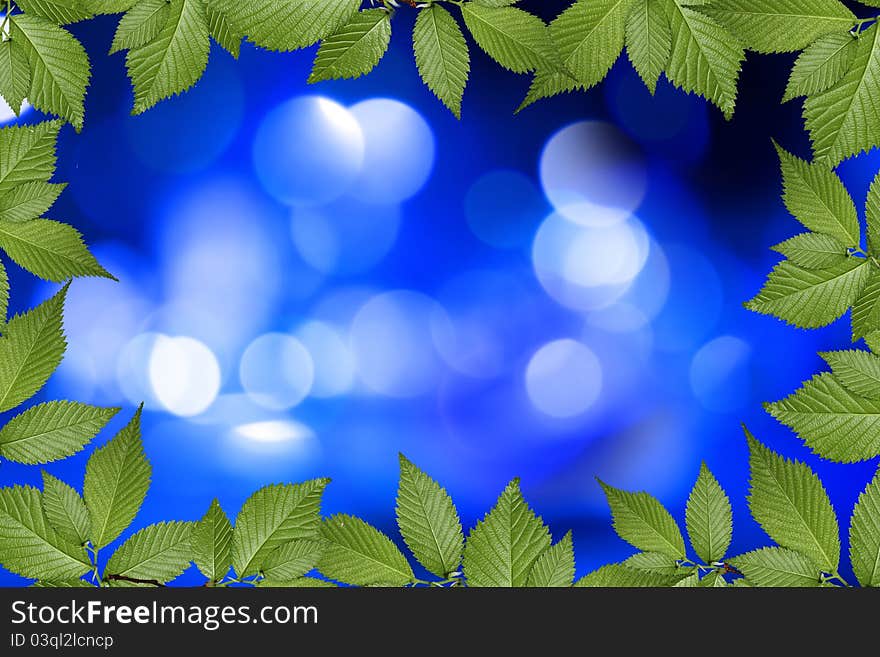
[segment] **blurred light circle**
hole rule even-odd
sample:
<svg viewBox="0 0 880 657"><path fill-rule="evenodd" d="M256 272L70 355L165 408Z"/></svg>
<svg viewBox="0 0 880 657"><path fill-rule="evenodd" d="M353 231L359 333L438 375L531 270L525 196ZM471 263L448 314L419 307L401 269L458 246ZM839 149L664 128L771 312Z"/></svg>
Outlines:
<svg viewBox="0 0 880 657"><path fill-rule="evenodd" d="M220 387L220 370L216 357L206 345L190 337L170 337L162 335L157 338L151 351L149 363L149 377L154 394L164 408L175 415L184 416L195 416L207 409L218 395Z"/></svg>
<svg viewBox="0 0 880 657"><path fill-rule="evenodd" d="M361 173L351 192L366 202L384 204L395 204L414 196L428 180L434 165L435 139L430 127L418 112L402 102L384 98L377 98L355 104L348 109L359 124L364 137L364 158Z"/></svg>
<svg viewBox="0 0 880 657"><path fill-rule="evenodd" d="M244 112L244 94L237 68L232 60L218 57L207 69L200 82L187 92L160 104L149 112L129 119L124 124L131 147L138 159L155 170L177 173L187 173L204 169L220 156L233 141L241 125Z"/></svg>
<svg viewBox="0 0 880 657"><path fill-rule="evenodd" d="M234 431L237 436L258 443L284 443L295 441L308 440L314 438L314 434L309 427L301 423L289 420L269 420L243 424L236 426Z"/></svg>
<svg viewBox="0 0 880 657"><path fill-rule="evenodd" d="M402 215L398 206L369 205L355 199L346 197L321 207L297 207L292 210L291 229L294 244L304 261L317 271L326 274L333 273L343 275L362 273L377 263L390 251L396 240Z"/></svg>
<svg viewBox="0 0 880 657"><path fill-rule="evenodd" d="M532 357L527 366L525 377L526 389L531 402L540 412L555 418L568 418L582 414L590 408L598 398L602 389L602 371L600 363L592 351L583 344L571 339L561 339L544 345Z"/></svg>
<svg viewBox="0 0 880 657"><path fill-rule="evenodd" d="M433 343L433 331L444 311L438 303L423 294L404 290L398 290L380 294L367 301L355 316L350 329L350 341L359 378L374 392L384 395L403 398L421 395L433 389L439 381L442 365Z"/></svg>
<svg viewBox="0 0 880 657"><path fill-rule="evenodd" d="M497 248L512 248L527 243L536 226L547 213L547 205L539 190L529 177L519 172L511 170L497 170L484 175L473 184L467 193L464 203L465 217L472 232L484 243Z"/></svg>
<svg viewBox="0 0 880 657"><path fill-rule="evenodd" d="M17 116L8 103L2 98L0 98L0 124L4 124L13 122L25 115L32 106L25 100L22 104L20 110L20 114Z"/></svg>
<svg viewBox="0 0 880 657"><path fill-rule="evenodd" d="M639 331L648 325L649 319L641 309L627 302L616 302L612 305L589 313L587 320L589 325L611 333L629 333Z"/></svg>
<svg viewBox="0 0 880 657"><path fill-rule="evenodd" d="M353 386L355 371L353 356L341 332L330 324L319 321L310 321L299 327L295 332L297 338L309 352L314 365L314 379L310 394L316 397L333 397L347 392Z"/></svg>
<svg viewBox="0 0 880 657"><path fill-rule="evenodd" d="M653 239L650 243L650 251L640 274L621 298L619 302L628 304L635 308L647 318L652 319L661 312L668 299L670 288L670 271L668 262L662 246Z"/></svg>
<svg viewBox="0 0 880 657"><path fill-rule="evenodd" d="M152 332L146 332L135 336L120 350L116 364L116 378L117 384L122 393L129 402L133 404L144 403L145 407L151 410L161 409L162 405L154 393L150 378L150 359L157 341L163 334Z"/></svg>
<svg viewBox="0 0 880 657"><path fill-rule="evenodd" d="M257 132L253 147L254 166L258 177L267 191L278 200L288 205L319 204L333 200L348 191L359 175L364 163L365 145L363 133L358 122L346 108L327 98L316 96L300 96L277 107L264 118Z"/></svg>
<svg viewBox="0 0 880 657"><path fill-rule="evenodd" d="M650 252L650 239L639 221L633 217L622 223L600 226L585 226L568 221L558 213L554 213L543 222L534 239L532 251L533 268L540 283L551 296L563 305L578 310L591 310L605 307L620 298L643 268Z"/></svg>
<svg viewBox="0 0 880 657"><path fill-rule="evenodd" d="M241 358L239 373L242 386L255 402L264 407L279 410L288 409L302 402L311 390L314 379L314 365L310 354L300 341L288 334L276 333L268 333L257 338L248 346Z"/></svg>
<svg viewBox="0 0 880 657"><path fill-rule="evenodd" d="M751 348L746 342L739 338L727 335L715 339L704 345L693 357L690 368L690 384L694 395L707 410L723 413L737 411L746 405L749 401L751 390L749 368Z"/></svg>
<svg viewBox="0 0 880 657"><path fill-rule="evenodd" d="M626 135L610 124L593 121L585 121L570 125L556 133L545 146L540 160L540 178L545 193L552 204L564 214L568 208L584 203L620 209L627 212L634 212L643 200L647 185L647 178L642 156Z"/></svg>

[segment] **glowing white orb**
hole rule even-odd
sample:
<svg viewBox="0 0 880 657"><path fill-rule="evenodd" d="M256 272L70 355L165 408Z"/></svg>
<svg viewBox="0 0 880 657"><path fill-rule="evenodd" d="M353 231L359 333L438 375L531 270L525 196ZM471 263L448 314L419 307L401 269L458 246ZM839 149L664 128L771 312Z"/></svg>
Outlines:
<svg viewBox="0 0 880 657"><path fill-rule="evenodd" d="M234 432L241 437L259 443L282 443L313 438L314 434L309 427L301 423L289 420L270 420L243 424L235 427Z"/></svg>
<svg viewBox="0 0 880 657"><path fill-rule="evenodd" d="M159 336L153 345L149 362L149 377L152 389L159 403L168 411L178 416L195 416L207 409L219 394L221 375L219 365L214 354L206 345L190 337L177 337Z"/></svg>
<svg viewBox="0 0 880 657"><path fill-rule="evenodd" d="M314 379L314 365L310 354L300 341L290 335L279 333L269 333L259 337L248 346L241 358L239 373L241 382L244 389L256 403L267 408L278 410L290 408L300 403L310 392Z"/></svg>
<svg viewBox="0 0 880 657"><path fill-rule="evenodd" d="M602 388L602 368L597 358L590 349L583 344L571 339L561 339L544 345L532 357L526 369L525 380L528 395L533 405L544 414L556 418L568 418L577 416L588 410L599 398Z"/></svg>
<svg viewBox="0 0 880 657"><path fill-rule="evenodd" d="M316 397L333 397L347 392L353 386L355 373L354 359L349 347L340 331L328 323L317 321L311 321L297 328L295 335L308 351L314 364L314 379L310 394Z"/></svg>

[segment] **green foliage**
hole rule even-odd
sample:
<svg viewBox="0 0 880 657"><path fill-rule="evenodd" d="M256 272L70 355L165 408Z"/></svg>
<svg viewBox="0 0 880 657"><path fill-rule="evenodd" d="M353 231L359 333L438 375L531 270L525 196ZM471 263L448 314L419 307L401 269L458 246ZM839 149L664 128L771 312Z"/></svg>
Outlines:
<svg viewBox="0 0 880 657"><path fill-rule="evenodd" d="M853 512L849 533L851 557L854 572L861 585L865 587L875 587L880 586L880 473L879 472L860 496Z"/></svg>
<svg viewBox="0 0 880 657"><path fill-rule="evenodd" d="M81 496L72 487L44 471L43 476L43 492L42 499L43 509L49 523L65 541L78 545L86 544L91 534L91 519L87 508Z"/></svg>
<svg viewBox="0 0 880 657"><path fill-rule="evenodd" d="M321 536L327 544L319 563L319 570L327 577L348 584L363 586L400 586L411 582L414 576L411 567L404 556L393 542L384 534L359 518L342 514L327 519L321 526Z"/></svg>
<svg viewBox="0 0 880 657"><path fill-rule="evenodd" d="M850 33L836 32L820 37L800 54L792 69L787 88L783 97L783 103L798 97L814 95L826 90L838 82L848 71L856 54L857 40Z"/></svg>
<svg viewBox="0 0 880 657"><path fill-rule="evenodd" d="M463 2L460 7L465 23L474 39L484 51L504 68L517 73L524 73L536 70L540 67L551 65L555 58L554 48L547 28L542 20L520 9L512 7L493 8L472 2Z"/></svg>
<svg viewBox="0 0 880 657"><path fill-rule="evenodd" d="M123 50L138 48L145 45L156 38L168 22L171 6L167 0L140 0L121 18L117 27L110 50L110 54Z"/></svg>
<svg viewBox="0 0 880 657"><path fill-rule="evenodd" d="M618 535L639 550L664 554L673 559L683 559L685 555L684 540L679 527L671 515L656 498L644 492L632 493L614 488L600 481L601 486L605 492L614 520L614 528Z"/></svg>
<svg viewBox="0 0 880 657"><path fill-rule="evenodd" d="M652 94L656 91L657 84L669 60L672 49L672 36L671 27L663 0L634 0L626 20L625 37L627 54L633 66Z"/></svg>
<svg viewBox="0 0 880 657"><path fill-rule="evenodd" d="M192 558L191 539L194 523L188 522L163 522L143 528L126 540L110 558L106 566L105 578L112 580L120 576L136 579L153 580L164 583L173 579L182 573L188 566Z"/></svg>
<svg viewBox="0 0 880 657"><path fill-rule="evenodd" d="M338 32L324 40L319 48L309 80L312 83L324 80L335 79L357 78L371 71L379 62L388 48L391 36L391 23L388 13L382 9L372 9L357 13Z"/></svg>
<svg viewBox="0 0 880 657"><path fill-rule="evenodd" d="M562 539L539 556L532 568L527 581L529 587L569 587L573 585L575 574L575 560L571 532L568 532Z"/></svg>
<svg viewBox="0 0 880 657"><path fill-rule="evenodd" d="M231 545L233 530L231 523L215 498L202 520L193 528L191 540L193 552L193 561L201 572L212 582L220 581L228 572L232 564Z"/></svg>
<svg viewBox="0 0 880 657"><path fill-rule="evenodd" d="M726 553L732 538L733 521L730 501L723 489L704 463L701 467L699 476L688 499L686 510L686 526L690 540L698 556L705 562L710 564L720 561Z"/></svg>
<svg viewBox="0 0 880 657"><path fill-rule="evenodd" d="M470 57L467 43L457 23L450 13L439 5L434 5L419 13L413 30L413 46L416 63L422 80L456 117L460 119L462 99L470 70Z"/></svg>
<svg viewBox="0 0 880 657"><path fill-rule="evenodd" d="M820 585L821 580L818 567L806 556L793 550L777 547L766 547L742 555L731 560L732 564L741 571L749 582L756 586L769 587L816 587Z"/></svg>

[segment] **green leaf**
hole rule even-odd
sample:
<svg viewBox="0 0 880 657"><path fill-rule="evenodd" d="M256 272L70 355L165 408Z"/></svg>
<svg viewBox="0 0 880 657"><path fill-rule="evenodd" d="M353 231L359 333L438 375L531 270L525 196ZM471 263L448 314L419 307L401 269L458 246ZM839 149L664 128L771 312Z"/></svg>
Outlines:
<svg viewBox="0 0 880 657"><path fill-rule="evenodd" d="M187 568L192 558L191 538L195 522L162 522L148 526L134 534L120 546L107 562L105 579L108 575L113 575L145 580L154 580L163 583L173 580Z"/></svg>
<svg viewBox="0 0 880 657"><path fill-rule="evenodd" d="M880 357L871 353L860 350L846 350L848 351L825 352L819 354L828 364L832 368L835 379L854 394L876 401L880 400Z"/></svg>
<svg viewBox="0 0 880 657"><path fill-rule="evenodd" d="M31 69L31 83L28 94L28 101L39 110L59 116L67 120L78 130L82 130L84 115L84 97L90 77L90 67L86 51L77 39L67 31L40 17L26 14L15 14L10 19L12 40L19 40L25 46Z"/></svg>
<svg viewBox="0 0 880 657"><path fill-rule="evenodd" d="M4 332L8 314L9 294L10 289L8 275L5 267L1 261L0 264L0 333Z"/></svg>
<svg viewBox="0 0 880 657"><path fill-rule="evenodd" d="M307 47L338 31L360 7L361 0L249 0L245 3L238 0L209 0L215 8L225 14L230 23L257 45L272 50L289 51Z"/></svg>
<svg viewBox="0 0 880 657"><path fill-rule="evenodd" d="M32 181L47 181L54 175L56 160L56 141L61 125L61 121L45 121L32 126L13 126L0 129L0 198L5 198L16 186Z"/></svg>
<svg viewBox="0 0 880 657"><path fill-rule="evenodd" d="M33 219L21 222L0 222L0 247L19 265L40 278L55 282L60 282L73 277L94 276L113 278L97 261L85 245L79 232L70 225L47 219Z"/></svg>
<svg viewBox="0 0 880 657"><path fill-rule="evenodd" d="M865 336L865 342L874 354L880 354L880 330L876 330L869 333Z"/></svg>
<svg viewBox="0 0 880 657"><path fill-rule="evenodd" d="M0 94L15 114L19 115L22 104L30 89L31 75L27 51L17 40L8 39L0 42Z"/></svg>
<svg viewBox="0 0 880 657"><path fill-rule="evenodd" d="M233 531L230 521L220 506L218 500L214 499L202 520L194 527L191 539L194 562L203 575L213 582L219 581L227 574L232 563L231 552L231 543Z"/></svg>
<svg viewBox="0 0 880 657"><path fill-rule="evenodd" d="M284 544L269 554L264 562L262 573L266 579L280 582L298 579L316 567L326 547L322 540L297 540Z"/></svg>
<svg viewBox="0 0 880 657"><path fill-rule="evenodd" d="M551 545L551 537L541 518L535 515L523 499L518 480L512 480L501 494L495 506L471 532L466 543L464 553L464 572L469 587L521 587L526 585L529 573L538 557Z"/></svg>
<svg viewBox="0 0 880 657"><path fill-rule="evenodd" d="M228 19L225 14L212 4L209 3L206 8L206 16L211 37L223 48L229 52L236 60L239 56L241 43L244 37L243 33L236 28Z"/></svg>
<svg viewBox="0 0 880 657"><path fill-rule="evenodd" d="M32 407L12 419L0 429L0 455L11 461L29 464L46 463L68 457L78 452L95 437L118 412L119 408L102 408L69 401L50 401Z"/></svg>
<svg viewBox="0 0 880 657"><path fill-rule="evenodd" d="M369 9L354 15L350 21L337 32L323 40L317 54L309 79L309 83L332 79L353 79L368 73L378 64L388 48L391 36L391 23L389 14L383 9Z"/></svg>
<svg viewBox="0 0 880 657"><path fill-rule="evenodd" d="M857 40L847 32L827 34L820 37L800 54L793 67L782 102L787 102L797 97L813 95L826 90L841 80L849 69L855 56Z"/></svg>
<svg viewBox="0 0 880 657"><path fill-rule="evenodd" d="M858 217L854 203L839 177L829 168L821 164L809 163L788 153L779 146L775 145L780 161L784 185L783 199L789 212L809 230L834 237L847 247L859 247L861 235Z"/></svg>
<svg viewBox="0 0 880 657"><path fill-rule="evenodd" d="M870 255L880 255L880 171L871 184L867 197L866 206L866 211L868 246Z"/></svg>
<svg viewBox="0 0 880 657"><path fill-rule="evenodd" d="M42 509L41 494L37 489L27 486L16 486L9 488L0 488L0 563L10 571L25 577L46 580L77 579L90 570L85 548L66 541L51 527Z"/></svg>
<svg viewBox="0 0 880 657"><path fill-rule="evenodd" d="M327 577L348 584L363 586L374 585L401 586L411 582L414 576L410 566L404 556L393 542L384 534L357 517L340 514L327 519L321 526L321 534L327 544L318 566L320 572Z"/></svg>
<svg viewBox="0 0 880 657"><path fill-rule="evenodd" d="M717 571L711 571L699 582L699 587L710 588L725 588L729 586L723 575Z"/></svg>
<svg viewBox="0 0 880 657"><path fill-rule="evenodd" d="M847 248L835 238L828 235L807 232L800 234L770 248L788 258L794 265L807 269L826 269L840 266L849 258Z"/></svg>
<svg viewBox="0 0 880 657"><path fill-rule="evenodd" d="M571 73L579 85L588 88L597 84L603 79L620 55L624 45L627 18L634 0L593 0L589 2L577 2L560 14L550 25L550 32L561 57L563 69Z"/></svg>
<svg viewBox="0 0 880 657"><path fill-rule="evenodd" d="M479 5L472 2L466 2L460 5L465 24L478 45L493 59L503 67L516 73L527 73L554 62L554 50L547 27L541 19L517 8L511 7L493 8Z"/></svg>
<svg viewBox="0 0 880 657"><path fill-rule="evenodd" d="M829 269L811 270L798 267L787 261L780 262L771 272L762 290L751 300L746 303L745 307L755 312L774 316L800 328L815 328L825 326L840 318L859 297L866 286L872 265L865 259L850 258L845 262Z"/></svg>
<svg viewBox="0 0 880 657"><path fill-rule="evenodd" d="M747 580L755 586L764 587L818 587L820 583L820 576L819 569L810 558L796 551L777 547L765 547L731 559L730 563L743 573Z"/></svg>
<svg viewBox="0 0 880 657"><path fill-rule="evenodd" d="M880 586L880 473L878 473L861 494L854 508L849 532L850 544L850 556L854 572L860 584L864 587L875 587Z"/></svg>
<svg viewBox="0 0 880 657"><path fill-rule="evenodd" d="M541 554L535 562L528 577L528 587L571 587L574 581L575 573L575 562L571 532L569 531L561 540Z"/></svg>
<svg viewBox="0 0 880 657"><path fill-rule="evenodd" d="M638 552L621 563L622 565L639 570L647 571L669 576L686 574L691 571L686 567L680 566L677 560L665 554L657 552Z"/></svg>
<svg viewBox="0 0 880 657"><path fill-rule="evenodd" d="M815 453L830 460L840 462L853 462L872 458L880 453L880 402L866 399L850 392L831 374L823 373L814 377L793 394L783 400L766 405L766 410L779 421L794 430Z"/></svg>
<svg viewBox="0 0 880 657"><path fill-rule="evenodd" d="M464 541L460 519L451 498L445 490L401 454L400 459L400 478L397 497L396 516L402 537L415 557L427 570L440 577L445 578L457 571L461 562Z"/></svg>
<svg viewBox="0 0 880 657"><path fill-rule="evenodd" d="M678 588L695 588L700 586L701 584L699 571L694 571L693 573L680 579L672 584L673 587Z"/></svg>
<svg viewBox="0 0 880 657"><path fill-rule="evenodd" d="M670 22L662 0L635 0L626 21L626 49L631 63L652 94L656 91L657 83L670 58L672 50L672 36Z"/></svg>
<svg viewBox="0 0 880 657"><path fill-rule="evenodd" d="M854 342L880 329L880 272L872 269L869 275L867 284L852 307L852 338Z"/></svg>
<svg viewBox="0 0 880 657"><path fill-rule="evenodd" d="M155 39L143 46L129 50L125 62L134 88L134 114L142 113L163 99L171 97L188 89L200 79L207 66L210 47L209 30L203 0L170 0L168 17L164 26Z"/></svg>
<svg viewBox="0 0 880 657"><path fill-rule="evenodd" d="M126 50L143 46L157 37L167 23L170 15L170 3L166 0L139 0L119 21L109 53L113 54L122 50Z"/></svg>
<svg viewBox="0 0 880 657"><path fill-rule="evenodd" d="M77 22L94 17L94 13L88 3L81 0L16 0L15 4L22 10L29 14L42 17L59 25Z"/></svg>
<svg viewBox="0 0 880 657"><path fill-rule="evenodd" d="M299 577L292 580L284 581L279 581L268 579L264 579L257 582L256 586L262 588L337 588L338 584L314 577Z"/></svg>
<svg viewBox="0 0 880 657"><path fill-rule="evenodd" d="M683 559L686 555L684 540L675 520L657 499L645 492L632 493L618 489L606 484L600 480L599 482L605 492L614 520L614 529L620 537L638 549L644 551L662 553L674 559Z"/></svg>
<svg viewBox="0 0 880 657"><path fill-rule="evenodd" d="M748 502L753 516L771 538L783 547L801 553L830 574L837 571L840 553L839 529L836 516L824 488L815 473L806 465L797 461L790 461L769 450L745 430L749 445L751 476Z"/></svg>
<svg viewBox="0 0 880 657"><path fill-rule="evenodd" d="M239 578L258 573L262 567L267 556L281 545L293 540L317 538L319 530L321 497L329 479L313 479L297 485L272 485L262 488L249 497L238 514L232 539L232 561Z"/></svg>
<svg viewBox="0 0 880 657"><path fill-rule="evenodd" d="M668 587L674 583L675 579L658 573L634 569L622 564L609 564L581 578L573 585L577 587L626 587L630 588L641 587L645 588Z"/></svg>
<svg viewBox="0 0 880 657"><path fill-rule="evenodd" d="M141 408L140 407L129 423L108 443L94 452L87 463L84 487L84 499L90 514L92 527L92 542L96 548L104 547L118 537L132 522L145 498L150 483L151 467L144 454L140 433Z"/></svg>
<svg viewBox="0 0 880 657"><path fill-rule="evenodd" d="M55 184L40 181L32 181L16 186L8 193L0 197L0 223L13 222L22 222L39 217L51 207L65 188L67 183Z"/></svg>
<svg viewBox="0 0 880 657"><path fill-rule="evenodd" d="M31 397L40 390L60 363L66 347L62 326L62 312L68 286L64 286L58 293L35 308L10 320L0 340L0 412L8 411Z"/></svg>
<svg viewBox="0 0 880 657"><path fill-rule="evenodd" d="M100 15L121 13L130 10L138 0L80 0L81 4L89 8L95 14Z"/></svg>
<svg viewBox="0 0 880 657"><path fill-rule="evenodd" d="M75 545L85 545L91 533L91 521L88 511L83 500L77 491L67 484L43 471L43 486L42 505L48 522L63 539Z"/></svg>
<svg viewBox="0 0 880 657"><path fill-rule="evenodd" d="M719 107L728 119L733 115L736 101L737 85L741 64L745 57L744 50L738 40L711 18L693 9L682 6L674 0L664 0L664 5L669 16L672 35L672 51L667 68L667 76L674 85L685 91L699 94Z"/></svg>
<svg viewBox="0 0 880 657"><path fill-rule="evenodd" d="M812 140L815 157L835 164L850 156L872 149L880 140L880 107L876 102L880 87L880 35L875 24L862 33L855 46L852 64L842 79L828 89L807 98L804 107L806 125Z"/></svg>
<svg viewBox="0 0 880 657"><path fill-rule="evenodd" d="M703 463L697 480L688 499L686 510L686 526L691 542L698 556L708 565L721 561L726 553L732 539L732 512L729 498L707 466Z"/></svg>
<svg viewBox="0 0 880 657"><path fill-rule="evenodd" d="M788 52L801 50L823 35L833 32L848 32L855 24L856 18L839 0L714 0L709 4L699 7L701 11L712 17L738 37L752 50L765 53Z"/></svg>
<svg viewBox="0 0 880 657"><path fill-rule="evenodd" d="M539 100L577 90L583 90L583 86L579 83L568 73L561 71L539 70L535 75L525 98L515 112L518 113Z"/></svg>
<svg viewBox="0 0 880 657"><path fill-rule="evenodd" d="M461 115L461 105L470 70L470 58L467 44L459 26L449 12L439 5L433 5L419 12L415 24L413 34L413 46L416 64L421 78L429 88L453 113L458 119Z"/></svg>

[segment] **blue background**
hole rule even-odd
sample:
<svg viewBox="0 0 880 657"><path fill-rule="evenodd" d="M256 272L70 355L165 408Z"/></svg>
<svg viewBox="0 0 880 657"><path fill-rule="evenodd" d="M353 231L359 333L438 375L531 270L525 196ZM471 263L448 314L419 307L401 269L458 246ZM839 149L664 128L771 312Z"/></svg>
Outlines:
<svg viewBox="0 0 880 657"><path fill-rule="evenodd" d="M770 137L804 157L810 153L797 102L779 106L791 57L748 57L734 121L663 81L652 98L623 56L599 89L545 101L513 117L529 81L501 72L473 47L471 78L460 123L423 87L412 61L408 9L396 18L391 50L374 73L361 80L306 86L312 51L277 55L245 45L238 63L214 45L208 71L195 90L133 118L123 55L106 56L116 20L104 17L73 28L92 54L93 74L82 135L63 129L57 179L71 184L49 215L76 225L119 282L75 281L67 304L68 358L38 399L66 398L125 407L95 444L108 440L144 398L143 437L153 471L151 491L131 531L162 519L198 520L216 495L230 517L260 485L330 476L323 511L356 513L397 538L393 514L399 450L448 488L468 528L487 511L508 480L519 475L526 498L558 537L573 529L579 575L633 553L614 533L596 476L618 487L651 491L683 522L684 503L703 459L730 494L736 518L732 554L769 542L747 512L747 449L740 423L776 450L809 463L823 478L846 531L849 512L877 463L840 466L820 461L763 411L760 403L784 397L823 366L815 352L848 346L848 321L808 333L742 309L778 257L766 248L800 231L781 203L778 168ZM571 171L582 199L619 204L629 209L605 228L585 225L609 213L579 209L560 219L545 192ZM25 310L54 291L11 265L13 311ZM860 207L880 159L869 154L839 168ZM89 450L45 469L80 488ZM3 463L0 484L40 483L39 468ZM563 264L580 285L543 275ZM365 186L375 192L370 202L352 200L352 191ZM339 199L291 209L293 204L339 195ZM26 581L0 570L0 585ZM200 582L194 567L179 581ZM248 344L270 332L261 349ZM535 239L544 225L551 238ZM41 119L31 110L21 122Z"/></svg>

